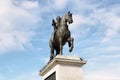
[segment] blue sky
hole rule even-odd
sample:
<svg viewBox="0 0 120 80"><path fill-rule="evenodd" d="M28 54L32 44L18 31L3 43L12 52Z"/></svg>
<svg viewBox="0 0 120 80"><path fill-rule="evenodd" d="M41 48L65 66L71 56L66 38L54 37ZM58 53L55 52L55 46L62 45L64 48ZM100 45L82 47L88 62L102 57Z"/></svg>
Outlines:
<svg viewBox="0 0 120 80"><path fill-rule="evenodd" d="M1 0L0 3L0 80L41 80L41 76L37 75L39 74L39 70L43 68L49 59L50 52L49 43L48 45L49 39L53 30L51 23L52 19L59 15L59 16L63 16L65 14L70 10L73 14L73 18L74 22L69 27L70 30L72 35L75 39L74 44L74 48L73 52L69 53L68 51L68 47L66 44L64 47L64 52L63 50L64 55L71 56L79 56L86 60L87 60L87 64L83 66L84 80L120 80L120 0L5 0Z"/></svg>

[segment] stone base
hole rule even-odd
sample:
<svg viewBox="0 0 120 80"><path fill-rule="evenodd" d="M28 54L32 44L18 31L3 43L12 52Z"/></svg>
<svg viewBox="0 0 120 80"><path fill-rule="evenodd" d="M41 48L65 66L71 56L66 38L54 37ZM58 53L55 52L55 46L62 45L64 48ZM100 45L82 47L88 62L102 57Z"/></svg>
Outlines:
<svg viewBox="0 0 120 80"><path fill-rule="evenodd" d="M42 76L42 80L83 80L82 67L85 63L86 65L86 61L83 61L80 57L66 56L60 55L58 55L49 63L40 71L40 75Z"/></svg>

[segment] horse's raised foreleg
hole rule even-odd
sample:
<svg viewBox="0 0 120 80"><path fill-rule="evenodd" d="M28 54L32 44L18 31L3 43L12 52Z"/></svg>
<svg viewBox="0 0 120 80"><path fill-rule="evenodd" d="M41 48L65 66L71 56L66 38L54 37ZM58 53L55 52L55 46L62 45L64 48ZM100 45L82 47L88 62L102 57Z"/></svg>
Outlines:
<svg viewBox="0 0 120 80"><path fill-rule="evenodd" d="M69 48L69 52L72 52L74 46L73 45L74 38L70 37L69 37L67 41L68 41Z"/></svg>
<svg viewBox="0 0 120 80"><path fill-rule="evenodd" d="M74 39L75 38L71 37L71 45L72 43L71 47L74 47L73 41L74 43Z"/></svg>

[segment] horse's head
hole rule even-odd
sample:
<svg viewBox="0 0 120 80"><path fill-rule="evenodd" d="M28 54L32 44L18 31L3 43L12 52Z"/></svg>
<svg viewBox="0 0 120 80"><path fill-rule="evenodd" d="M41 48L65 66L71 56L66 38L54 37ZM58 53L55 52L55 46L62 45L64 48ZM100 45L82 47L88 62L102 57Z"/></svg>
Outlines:
<svg viewBox="0 0 120 80"><path fill-rule="evenodd" d="M73 23L72 13L70 13L70 10L65 16L66 22L70 23L69 24Z"/></svg>

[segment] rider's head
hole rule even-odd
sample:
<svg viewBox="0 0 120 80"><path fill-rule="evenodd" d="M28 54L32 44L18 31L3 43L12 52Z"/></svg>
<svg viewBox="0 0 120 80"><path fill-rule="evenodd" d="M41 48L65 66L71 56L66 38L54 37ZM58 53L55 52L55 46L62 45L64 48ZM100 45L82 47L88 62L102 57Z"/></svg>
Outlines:
<svg viewBox="0 0 120 80"><path fill-rule="evenodd" d="M57 20L59 23L61 19L60 16L57 16L56 20Z"/></svg>

